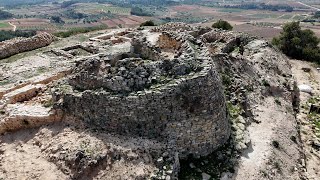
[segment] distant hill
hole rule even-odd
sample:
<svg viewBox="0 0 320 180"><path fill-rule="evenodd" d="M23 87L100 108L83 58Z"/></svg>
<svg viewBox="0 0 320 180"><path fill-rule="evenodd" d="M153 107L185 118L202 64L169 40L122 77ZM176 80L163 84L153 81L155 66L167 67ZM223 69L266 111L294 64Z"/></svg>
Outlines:
<svg viewBox="0 0 320 180"><path fill-rule="evenodd" d="M56 0L9 0L11 1L5 0L0 0L0 6L17 6L27 4L35 4L44 3L58 1Z"/></svg>

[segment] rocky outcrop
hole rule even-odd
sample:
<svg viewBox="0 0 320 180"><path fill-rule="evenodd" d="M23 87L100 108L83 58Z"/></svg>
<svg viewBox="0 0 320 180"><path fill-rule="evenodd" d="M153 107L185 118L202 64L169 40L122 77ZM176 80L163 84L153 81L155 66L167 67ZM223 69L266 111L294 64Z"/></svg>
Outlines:
<svg viewBox="0 0 320 180"><path fill-rule="evenodd" d="M54 41L54 36L48 33L42 33L40 34L39 34L30 38L18 38L11 40L6 41L1 43L0 46L0 59L6 58L16 54L24 52L29 51L40 48L46 46L50 44Z"/></svg>

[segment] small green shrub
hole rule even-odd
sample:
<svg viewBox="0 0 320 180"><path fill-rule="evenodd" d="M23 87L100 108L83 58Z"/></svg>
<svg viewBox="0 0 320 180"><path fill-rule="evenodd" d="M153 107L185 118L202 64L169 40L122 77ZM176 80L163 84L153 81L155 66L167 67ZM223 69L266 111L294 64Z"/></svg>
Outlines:
<svg viewBox="0 0 320 180"><path fill-rule="evenodd" d="M238 105L234 105L230 102L227 102L227 107L228 111L230 114L231 118L235 119L236 118L241 114L242 114L242 110L243 111L241 107Z"/></svg>
<svg viewBox="0 0 320 180"><path fill-rule="evenodd" d="M147 26L156 26L154 22L150 20L145 22L140 24L140 27Z"/></svg>
<svg viewBox="0 0 320 180"><path fill-rule="evenodd" d="M54 106L52 105L54 104L52 99L49 100L43 103L43 106L47 108L50 107Z"/></svg>
<svg viewBox="0 0 320 180"><path fill-rule="evenodd" d="M283 53L292 58L303 60L312 61L319 63L320 63L320 47L318 46L320 42L320 40L312 30L308 29L302 29L300 26L300 22L291 22L284 25L283 30L280 35L281 36L273 38L272 43L273 44L279 48Z"/></svg>
<svg viewBox="0 0 320 180"><path fill-rule="evenodd" d="M222 79L222 83L226 86L230 86L232 82L230 77L226 74L223 74L221 75Z"/></svg>
<svg viewBox="0 0 320 180"><path fill-rule="evenodd" d="M232 30L233 28L233 26L228 22L220 19L220 20L213 24L212 27L215 28L226 30Z"/></svg>

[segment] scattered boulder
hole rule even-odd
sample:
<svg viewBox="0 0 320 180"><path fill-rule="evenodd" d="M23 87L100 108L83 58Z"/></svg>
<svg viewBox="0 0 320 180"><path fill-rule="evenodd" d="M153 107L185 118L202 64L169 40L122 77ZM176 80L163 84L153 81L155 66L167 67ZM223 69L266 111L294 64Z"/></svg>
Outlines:
<svg viewBox="0 0 320 180"><path fill-rule="evenodd" d="M311 86L307 85L302 84L304 85L299 85L298 87L301 92L303 92L311 94L313 89L312 88Z"/></svg>
<svg viewBox="0 0 320 180"><path fill-rule="evenodd" d="M208 180L212 177L210 175L206 173L202 173L202 180Z"/></svg>

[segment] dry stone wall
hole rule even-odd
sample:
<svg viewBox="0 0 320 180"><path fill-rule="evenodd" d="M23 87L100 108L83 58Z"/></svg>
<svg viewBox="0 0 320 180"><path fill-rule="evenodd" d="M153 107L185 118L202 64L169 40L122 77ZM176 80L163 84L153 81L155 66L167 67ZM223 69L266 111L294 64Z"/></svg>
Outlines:
<svg viewBox="0 0 320 180"><path fill-rule="evenodd" d="M154 139L166 144L169 151L173 156L177 151L180 158L184 158L191 154L198 156L207 155L227 141L230 134L230 128L222 85L214 64L208 54L208 49L200 42L196 42L195 38L187 32L181 33L170 32L160 35L157 44L153 45L145 38L153 32L134 32L123 35L133 37L131 41L132 46L131 51L118 54L87 58L79 62L73 70L72 75L63 83L57 86L53 93L55 108L63 109L66 114L82 120L89 126L96 129L127 136L136 136L150 139ZM163 52L175 53L172 57L164 56Z"/></svg>
<svg viewBox="0 0 320 180"><path fill-rule="evenodd" d="M48 33L43 33L39 34L30 38L19 38L11 40L6 41L0 44L0 59L6 58L16 54L24 52L29 51L46 46L51 44L54 40L54 36Z"/></svg>
<svg viewBox="0 0 320 180"><path fill-rule="evenodd" d="M110 93L103 91L85 91L80 96L68 95L64 96L64 106L67 112L71 112L91 125L102 128L110 132L118 133L122 135L139 136L157 139L161 141L168 141L169 145L173 148L184 154L193 153L203 155L210 153L210 152L228 139L229 131L229 126L227 121L223 94L222 89L216 86L217 75L211 65L208 65L205 71L190 77L176 81L159 88L136 92L126 96L110 95Z"/></svg>

